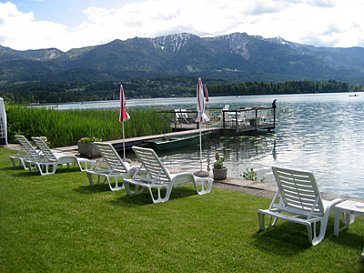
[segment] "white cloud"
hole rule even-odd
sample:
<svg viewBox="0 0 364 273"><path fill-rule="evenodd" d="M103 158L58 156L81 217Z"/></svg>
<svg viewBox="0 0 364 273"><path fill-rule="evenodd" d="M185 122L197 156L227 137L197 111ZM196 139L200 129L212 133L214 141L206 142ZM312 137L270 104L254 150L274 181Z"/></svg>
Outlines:
<svg viewBox="0 0 364 273"><path fill-rule="evenodd" d="M47 47L59 47L67 45L59 38L67 34L67 29L65 26L51 22L41 21L36 21L32 12L26 13L21 13L14 4L8 2L4 4L0 3L0 44L18 49L27 49Z"/></svg>
<svg viewBox="0 0 364 273"><path fill-rule="evenodd" d="M142 0L134 3L126 2L120 6L113 5L114 9L97 6L88 7L83 11L86 19L74 28L48 21L40 21L36 19L36 10L27 13L21 12L12 2L0 3L0 44L17 49L29 49L55 47L66 51L71 48L106 43L115 39L125 39L137 36L142 37L153 37L174 33L187 32L203 36L212 36L226 34L234 32L246 32L252 35L260 35L267 38L280 36L289 41L315 45L338 46L364 46L364 17L360 13L364 7L364 3L359 0L349 0L345 1L331 0L233 0L227 1L213 0Z"/></svg>

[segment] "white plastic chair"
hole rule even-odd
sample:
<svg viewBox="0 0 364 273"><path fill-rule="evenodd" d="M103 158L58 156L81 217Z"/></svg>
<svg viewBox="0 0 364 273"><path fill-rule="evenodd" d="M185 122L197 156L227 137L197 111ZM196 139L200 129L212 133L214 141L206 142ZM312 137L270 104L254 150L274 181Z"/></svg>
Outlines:
<svg viewBox="0 0 364 273"><path fill-rule="evenodd" d="M241 126L246 126L247 124L247 120L248 116L247 111L243 111L245 110L241 111L240 112L238 116L238 125Z"/></svg>
<svg viewBox="0 0 364 273"><path fill-rule="evenodd" d="M124 179L125 186L128 194L132 195L141 193L144 189L148 190L152 199L153 203L159 203L168 201L174 186L186 183L193 183L196 191L199 195L208 194L212 190L213 178L203 178L203 179L194 177L192 173L186 173L170 174L169 170L165 166L153 149L133 146L133 149L141 165L141 166L132 178Z"/></svg>
<svg viewBox="0 0 364 273"><path fill-rule="evenodd" d="M123 182L124 178L130 177L132 175L138 170L134 167L131 168L129 164L121 159L119 155L112 145L110 143L94 142L100 152L102 159L96 166L94 169L89 170L85 171L87 175L91 188L94 184L94 177L97 176L97 184L107 181L111 191L117 191L125 188ZM103 181L99 180L103 178Z"/></svg>
<svg viewBox="0 0 364 273"><path fill-rule="evenodd" d="M273 173L278 186L278 190L273 199L268 209L263 210L259 208L258 215L260 230L265 230L264 217L266 215L270 216L270 221L268 226L274 226L279 218L300 224L305 225L307 228L309 243L316 245L320 243L324 238L329 218L330 210L338 203L343 201L339 198L332 201L323 200L320 195L314 176L311 172L276 167L272 167ZM317 235L316 229L319 222L319 234Z"/></svg>

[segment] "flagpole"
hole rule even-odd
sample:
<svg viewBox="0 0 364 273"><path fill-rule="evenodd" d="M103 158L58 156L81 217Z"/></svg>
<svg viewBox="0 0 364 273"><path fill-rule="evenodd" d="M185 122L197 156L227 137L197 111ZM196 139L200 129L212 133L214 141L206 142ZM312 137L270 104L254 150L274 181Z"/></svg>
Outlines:
<svg viewBox="0 0 364 273"><path fill-rule="evenodd" d="M122 84L120 84L120 105L119 122L123 123L122 124L122 134L123 152L123 161L128 162L132 162L128 159L126 159L125 152L125 139L124 122L128 120L129 120L130 117L126 110L126 106L124 90Z"/></svg>
<svg viewBox="0 0 364 273"><path fill-rule="evenodd" d="M125 154L125 142L124 127L124 120L122 123L122 131L123 145L123 159L125 160L126 159Z"/></svg>
<svg viewBox="0 0 364 273"><path fill-rule="evenodd" d="M199 120L199 133L200 149L200 170L202 173L202 143L201 128L201 123Z"/></svg>
<svg viewBox="0 0 364 273"><path fill-rule="evenodd" d="M205 103L204 92L202 83L201 78L199 78L197 84L196 90L197 104L197 115L199 131L199 135L200 153L200 170L193 173L195 176L200 177L208 177L209 173L207 171L203 171L202 168L202 131L201 124L206 121L208 121L208 119L204 112L205 107Z"/></svg>

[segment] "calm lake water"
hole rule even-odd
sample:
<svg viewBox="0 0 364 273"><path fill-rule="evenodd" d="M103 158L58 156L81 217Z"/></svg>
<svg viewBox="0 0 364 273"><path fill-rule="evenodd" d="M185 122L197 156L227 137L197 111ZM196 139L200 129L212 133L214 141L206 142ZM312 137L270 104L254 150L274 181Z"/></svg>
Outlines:
<svg viewBox="0 0 364 273"><path fill-rule="evenodd" d="M253 168L258 174L258 180L264 179L265 183L274 183L271 171L271 166L276 165L304 169L314 172L321 191L350 195L364 198L364 92L355 97L347 93L334 94L283 95L265 96L211 97L207 107L223 107L226 103L232 108L259 106L271 106L272 100L277 99L277 126L275 132L262 134L254 136L221 137L220 139L213 139L203 144L203 166L205 170L208 164L212 167L215 151L218 151L225 156L225 162L228 169L228 175L232 177L242 177L243 172L248 168ZM171 167L182 168L188 171L199 170L199 146L172 152L174 154L159 153L164 162ZM146 106L178 108L195 108L195 98L174 98L170 99L127 100L127 107L140 106ZM116 100L114 108L119 105ZM109 107L112 103L108 102Z"/></svg>
<svg viewBox="0 0 364 273"><path fill-rule="evenodd" d="M322 94L278 96L266 96L211 98L208 107L222 107L226 104L230 104L230 108L249 107L262 105L270 106L272 101L277 97L277 126L275 132L254 136L224 137L210 141L203 146L204 167L207 167L207 157L212 164L214 160L214 154L216 150L225 155L229 177L241 177L246 168L254 168L258 174L258 180L263 179L268 183L274 182L271 170L272 165L284 166L309 170L314 173L320 188L323 191L355 196L364 198L364 94L354 97L344 94ZM182 150L172 155L163 155L163 159L168 165L183 166L186 170L199 169L199 151L196 147ZM185 107L193 107L192 104Z"/></svg>

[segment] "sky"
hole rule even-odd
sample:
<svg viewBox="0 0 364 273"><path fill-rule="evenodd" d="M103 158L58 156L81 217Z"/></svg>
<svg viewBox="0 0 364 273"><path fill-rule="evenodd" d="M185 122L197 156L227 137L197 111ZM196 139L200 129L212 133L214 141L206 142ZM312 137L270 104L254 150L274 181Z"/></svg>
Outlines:
<svg viewBox="0 0 364 273"><path fill-rule="evenodd" d="M104 44L117 39L125 40L136 37L154 37L185 32L204 37L218 36L238 32L261 36L265 38L281 37L287 41L316 46L343 47L364 46L364 1L360 0L209 0L16 0L0 1L0 45L19 50L37 49L54 47L64 51L74 48Z"/></svg>

